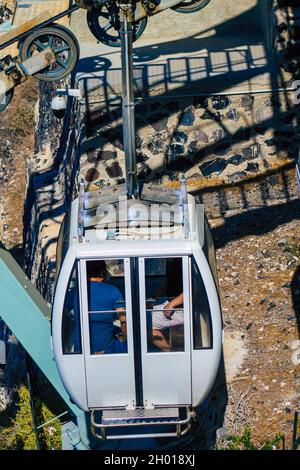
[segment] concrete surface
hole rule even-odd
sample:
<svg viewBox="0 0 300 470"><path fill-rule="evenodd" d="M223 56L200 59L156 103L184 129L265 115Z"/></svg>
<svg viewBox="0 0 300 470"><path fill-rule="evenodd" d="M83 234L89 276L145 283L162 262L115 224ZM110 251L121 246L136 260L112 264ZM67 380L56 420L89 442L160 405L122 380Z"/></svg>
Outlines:
<svg viewBox="0 0 300 470"><path fill-rule="evenodd" d="M21 25L35 17L45 12L45 11L49 11L52 15L56 15L62 11L68 9L69 5L69 0L52 0L48 1L42 0L22 0L17 2L17 6L15 12L12 23L13 27ZM66 25L69 23L67 16L64 20L60 20L59 22Z"/></svg>
<svg viewBox="0 0 300 470"><path fill-rule="evenodd" d="M270 0L212 0L204 9L192 14L181 14L169 9L159 14L148 19L148 25L140 41L149 40L183 38L189 36L206 36L213 35L216 28L224 35L235 33L239 29L243 32L262 32L265 28L265 21L266 13ZM78 35L78 39L85 41L93 38L86 25L85 17L86 13L83 9L72 14L71 22L71 26Z"/></svg>
<svg viewBox="0 0 300 470"><path fill-rule="evenodd" d="M199 12L192 14L180 14L171 10L167 10L149 19L147 27L140 39L134 43L134 72L136 91L143 95L177 93L183 94L190 92L196 93L241 90L246 92L251 89L271 87L271 76L276 73L270 50L270 20L271 11L269 0L254 0L242 2L235 2L212 0L210 4ZM79 39L81 47L81 59L78 69L78 79L83 90L89 92L90 101L104 99L121 91L120 52L119 48L112 48L96 42L86 26L85 11L81 10L72 14L71 27Z"/></svg>
<svg viewBox="0 0 300 470"><path fill-rule="evenodd" d="M263 89L271 86L271 75L276 74L276 70L259 36L253 34L236 37L215 37L204 39L195 39L191 38L164 42L144 42L134 49L134 73L136 92L142 95L158 95L174 93L180 94L193 93L211 93L235 91L248 91L252 89ZM121 93L121 67L119 50L100 44L87 43L81 43L81 59L77 71L77 77L84 94L88 91L90 100L103 99Z"/></svg>
<svg viewBox="0 0 300 470"><path fill-rule="evenodd" d="M245 343L242 338L243 332L242 331L224 332L224 340L223 349L225 368L226 380L229 384L240 372L243 361L247 354L247 350L245 346Z"/></svg>

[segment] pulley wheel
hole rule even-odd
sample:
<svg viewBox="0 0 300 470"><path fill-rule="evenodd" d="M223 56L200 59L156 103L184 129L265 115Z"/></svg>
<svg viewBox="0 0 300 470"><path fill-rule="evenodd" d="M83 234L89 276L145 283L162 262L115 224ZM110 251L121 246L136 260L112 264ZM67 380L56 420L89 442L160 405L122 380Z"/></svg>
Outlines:
<svg viewBox="0 0 300 470"><path fill-rule="evenodd" d="M118 14L118 9L115 2L107 2L95 10L87 11L87 22L90 30L96 39L106 45L113 47L121 47L120 30L120 24ZM145 29L147 24L147 17L146 17L134 23L133 32L133 41L137 40L141 36Z"/></svg>
<svg viewBox="0 0 300 470"><path fill-rule="evenodd" d="M193 13L198 11L202 9L206 6L208 5L211 0L185 0L173 7L171 7L171 9L179 13Z"/></svg>
<svg viewBox="0 0 300 470"><path fill-rule="evenodd" d="M19 44L19 51L21 60L24 61L37 53L41 52L47 48L51 48L55 54L56 61L48 66L45 70L40 73L35 74L34 77L40 80L49 81L55 81L63 79L70 74L77 64L79 57L79 45L77 39L68 29L61 25L53 25L36 30L27 36L23 42Z"/></svg>

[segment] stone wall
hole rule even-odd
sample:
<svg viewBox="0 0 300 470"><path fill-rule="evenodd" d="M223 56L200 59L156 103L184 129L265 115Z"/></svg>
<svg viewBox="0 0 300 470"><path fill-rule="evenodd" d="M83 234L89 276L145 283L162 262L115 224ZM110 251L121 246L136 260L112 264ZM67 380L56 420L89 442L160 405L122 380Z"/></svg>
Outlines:
<svg viewBox="0 0 300 470"><path fill-rule="evenodd" d="M273 17L274 25L274 49L276 52L276 56L281 68L290 75L290 80L299 78L300 70L300 8L297 1L292 0L278 0L274 2L274 13Z"/></svg>
<svg viewBox="0 0 300 470"><path fill-rule="evenodd" d="M185 174L190 190L202 190L208 187L225 185L242 181L286 166L294 161L297 154L298 144L297 128L300 108L296 108L279 93L272 95L254 96L250 95L234 96L217 96L210 98L194 98L182 100L155 100L136 106L137 148L138 169L141 177L149 181L163 182L167 185L179 182L181 174ZM82 147L81 168L82 175L91 186L99 186L104 183L116 184L125 177L124 170L124 160L120 114L115 111L108 121L102 126L96 110L87 121L88 136Z"/></svg>
<svg viewBox="0 0 300 470"><path fill-rule="evenodd" d="M60 120L54 117L51 107L51 100L56 87L63 87L67 83L57 83L53 86L41 83L41 97L37 112L38 120L36 130L36 141L35 150L28 164L29 169L28 176L28 185L25 209L24 229L25 263L24 269L46 300L51 303L53 292L55 276L55 265L56 243L62 219L69 204L74 185L73 181L76 176L77 165L75 160L76 148L74 144L75 137L74 116L70 100L65 120Z"/></svg>
<svg viewBox="0 0 300 470"><path fill-rule="evenodd" d="M299 140L299 106L293 103L293 93L281 91L287 86L291 86L293 81L297 76L297 43L293 43L297 30L297 19L293 20L293 9L278 6L278 2L273 2L273 9L269 8L271 2L261 2L256 5L267 13L271 24L265 30L273 49L273 55L266 54L269 84L265 86L273 91L254 94L241 92L237 83L232 95L224 93L215 96L178 98L168 98L167 93L149 97L136 106L136 131L138 170L142 179L172 185L179 181L181 174L185 174L191 191L195 191L242 182L293 165L298 152ZM122 144L122 123L121 108L110 107L109 103L90 105L87 100L87 106L81 111L85 116L85 129L86 137L80 149L80 172L91 188L107 184L117 184L124 180L124 150ZM187 84L180 92L188 95L191 90ZM264 49L268 49L268 41L265 37ZM255 84L251 82L248 87L249 92ZM97 82L93 81L93 94ZM209 81L214 88L214 78ZM193 89L193 94L197 95L197 90Z"/></svg>

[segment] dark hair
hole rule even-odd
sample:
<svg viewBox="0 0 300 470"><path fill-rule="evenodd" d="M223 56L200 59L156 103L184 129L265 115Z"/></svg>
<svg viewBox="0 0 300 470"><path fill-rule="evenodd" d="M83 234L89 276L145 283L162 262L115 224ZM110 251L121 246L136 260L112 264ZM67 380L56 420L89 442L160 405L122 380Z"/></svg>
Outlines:
<svg viewBox="0 0 300 470"><path fill-rule="evenodd" d="M101 260L96 260L98 261L88 261L87 264L87 278L89 279L93 277L101 278L106 279L108 274L106 265L105 261Z"/></svg>

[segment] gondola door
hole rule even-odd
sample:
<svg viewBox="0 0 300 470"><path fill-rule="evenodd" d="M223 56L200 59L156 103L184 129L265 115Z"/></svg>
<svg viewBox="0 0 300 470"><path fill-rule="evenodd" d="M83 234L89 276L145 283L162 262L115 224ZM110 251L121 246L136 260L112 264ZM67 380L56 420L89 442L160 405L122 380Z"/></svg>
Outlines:
<svg viewBox="0 0 300 470"><path fill-rule="evenodd" d="M142 380L143 402L144 406L149 407L161 405L187 405L191 403L191 343L189 286L190 282L189 261L187 256L181 257L171 257L139 258L139 285L141 332Z"/></svg>
<svg viewBox="0 0 300 470"><path fill-rule="evenodd" d="M130 261L127 257L122 259L106 259L84 260L80 261L81 294L83 338L88 408L118 407L133 408L136 404L133 347L130 271Z"/></svg>

